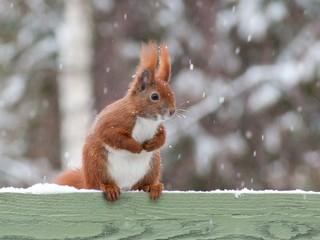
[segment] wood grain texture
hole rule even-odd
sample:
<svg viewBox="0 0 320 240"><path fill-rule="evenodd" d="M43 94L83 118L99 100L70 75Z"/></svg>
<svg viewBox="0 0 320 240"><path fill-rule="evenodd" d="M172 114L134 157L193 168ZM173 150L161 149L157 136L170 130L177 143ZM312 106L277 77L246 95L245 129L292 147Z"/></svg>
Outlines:
<svg viewBox="0 0 320 240"><path fill-rule="evenodd" d="M106 201L100 193L75 193L44 195L40 195L13 193L0 193L0 239L217 239L247 239L251 240L278 239L320 239L320 195L310 194L243 194L240 198L231 193L166 193L156 202L151 201L146 193L138 192L122 193L120 200L111 203Z"/></svg>

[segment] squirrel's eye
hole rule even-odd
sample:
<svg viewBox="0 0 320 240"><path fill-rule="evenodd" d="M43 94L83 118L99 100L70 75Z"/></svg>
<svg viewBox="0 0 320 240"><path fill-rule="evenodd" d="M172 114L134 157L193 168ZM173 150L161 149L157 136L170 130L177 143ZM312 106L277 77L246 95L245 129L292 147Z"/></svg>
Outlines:
<svg viewBox="0 0 320 240"><path fill-rule="evenodd" d="M155 92L151 94L150 97L152 101L158 101L159 100L159 96L157 92L156 94Z"/></svg>

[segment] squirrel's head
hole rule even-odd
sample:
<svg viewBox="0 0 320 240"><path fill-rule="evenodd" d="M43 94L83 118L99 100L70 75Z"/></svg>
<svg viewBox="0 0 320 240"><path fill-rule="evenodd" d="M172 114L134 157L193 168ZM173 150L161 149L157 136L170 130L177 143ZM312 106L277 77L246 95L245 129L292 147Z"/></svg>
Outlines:
<svg viewBox="0 0 320 240"><path fill-rule="evenodd" d="M138 111L138 116L158 121L162 120L166 120L172 117L176 110L175 101L175 97L173 92L169 85L171 70L170 55L166 44L162 43L160 46L159 67L158 64L158 45L154 42L150 41L147 46L143 44L140 56L140 63L137 69L134 80L128 93L131 99L136 107L135 111Z"/></svg>

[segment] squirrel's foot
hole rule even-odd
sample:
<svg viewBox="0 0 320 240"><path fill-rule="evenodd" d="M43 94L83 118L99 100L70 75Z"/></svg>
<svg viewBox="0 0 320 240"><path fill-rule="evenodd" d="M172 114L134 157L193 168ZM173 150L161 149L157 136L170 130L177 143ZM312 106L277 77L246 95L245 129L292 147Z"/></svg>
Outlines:
<svg viewBox="0 0 320 240"><path fill-rule="evenodd" d="M142 190L146 192L149 192L150 196L151 199L153 200L157 200L161 195L164 188L164 185L161 183L157 183L159 184L146 185L140 188Z"/></svg>
<svg viewBox="0 0 320 240"><path fill-rule="evenodd" d="M115 201L119 199L120 195L120 188L115 184L111 184L107 185L105 184L101 184L100 187L100 189L104 192L105 196L108 201Z"/></svg>

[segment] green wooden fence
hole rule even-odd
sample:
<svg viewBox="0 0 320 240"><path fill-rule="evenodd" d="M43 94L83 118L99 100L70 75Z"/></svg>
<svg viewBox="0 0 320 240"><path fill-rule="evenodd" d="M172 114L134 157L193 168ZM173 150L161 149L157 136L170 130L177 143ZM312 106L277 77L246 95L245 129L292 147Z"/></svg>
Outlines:
<svg viewBox="0 0 320 240"><path fill-rule="evenodd" d="M1 192L0 197L0 239L233 239L256 239L320 239L320 194L304 193L296 193L292 194L287 192L271 193L262 192L258 193L245 193L239 194L231 192L195 193L185 193L165 192L157 202L150 201L146 192L131 192L123 193L120 200L113 202L107 202L99 192L84 193L80 192L57 194L37 194Z"/></svg>

